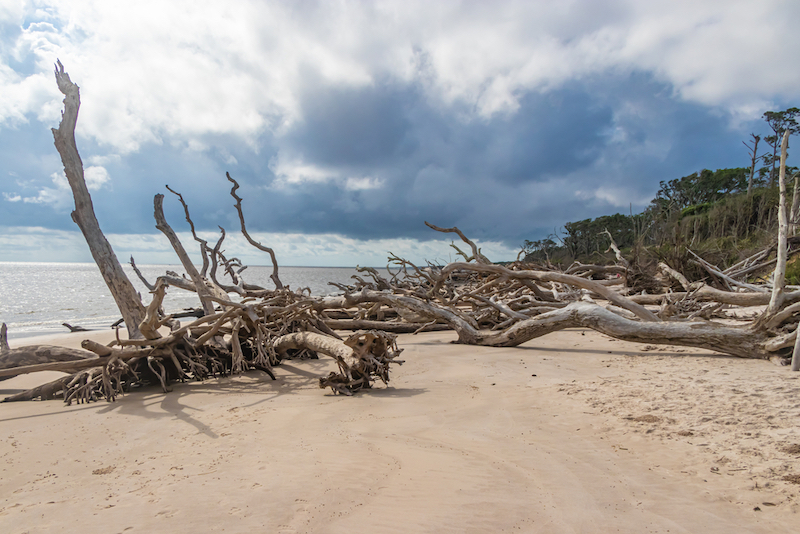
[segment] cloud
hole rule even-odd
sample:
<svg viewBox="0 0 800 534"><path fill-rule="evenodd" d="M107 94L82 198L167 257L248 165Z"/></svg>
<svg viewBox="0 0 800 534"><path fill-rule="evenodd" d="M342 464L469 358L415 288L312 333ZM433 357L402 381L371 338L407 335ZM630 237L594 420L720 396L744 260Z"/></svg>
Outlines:
<svg viewBox="0 0 800 534"><path fill-rule="evenodd" d="M357 240L336 234L286 234L253 232L253 238L273 248L280 266L354 266L353 257L363 266L386 266L389 251L423 266L427 260L435 262L455 261L457 253L450 246L451 240L438 238L424 241L403 238L391 239ZM0 261L16 260L18 252L24 252L28 261L50 261L55 257L66 257L68 261L92 262L92 258L80 232L33 227L7 227L0 226ZM162 234L106 234L120 262L126 262L132 255L138 263L177 264L177 259L167 239ZM224 242L226 257L238 257L247 265L270 265L269 255L254 249L239 233L229 233ZM483 253L493 259L514 258L518 250L497 242L478 242ZM202 259L190 232L177 231L178 235L194 262L200 266ZM220 233L200 232L200 237L216 244Z"/></svg>
<svg viewBox="0 0 800 534"><path fill-rule="evenodd" d="M170 142L177 138L212 133L229 133L256 148L258 135L265 131L278 132L297 121L317 116L308 100L315 86L368 89L385 77L419 85L432 101L464 106L468 116L489 117L518 110L522 94L551 89L571 80L608 71L650 70L686 99L708 105L741 105L763 100L764 94L789 95L796 93L797 72L783 67L783 51L800 48L800 38L790 25L800 14L800 6L776 0L759 2L729 1L722 10L716 1L580 1L559 5L511 1L489 6L476 2L404 2L402 8L392 4L240 2L230 5L210 1L138 2L123 5L91 0L54 1L5 14L22 28L8 45L14 61L34 60L37 71L23 77L6 65L0 72L6 103L0 114L5 120L22 120L29 112L55 120L59 106L50 75L54 57L62 58L84 88L84 133L124 153L150 142Z"/></svg>
<svg viewBox="0 0 800 534"><path fill-rule="evenodd" d="M62 211L70 207L73 200L72 190L63 171L51 174L51 182L56 187L43 187L39 189L36 195L23 197L15 193L3 193L5 199L10 202L17 202L21 200L25 203L51 205L58 211ZM97 191L111 180L108 172L103 166L91 166L84 169L84 180L89 191Z"/></svg>
<svg viewBox="0 0 800 534"><path fill-rule="evenodd" d="M84 176L87 187L90 191L94 191L98 190L111 180L108 171L103 167L98 165L86 167L84 170Z"/></svg>
<svg viewBox="0 0 800 534"><path fill-rule="evenodd" d="M789 2L699 1L580 0L572 2L405 2L399 3L246 1L231 3L204 1L111 3L93 0L41 0L0 7L0 155L8 172L0 225L62 228L72 223L64 216L72 204L48 130L59 123L62 97L53 84L52 63L59 57L81 89L82 107L76 134L98 217L108 233L139 235L152 230L152 196L167 184L184 193L200 231L238 228L225 171L240 181L250 231L295 236L292 245L312 260L299 235L333 235L358 240L431 239L423 220L446 226L457 225L473 237L508 247L559 227L566 221L643 207L661 182L699 170L748 164L740 142L759 129L761 112L798 105L800 74L789 66L800 41L791 24L800 17L800 6ZM165 206L169 220L182 221L182 210L170 200ZM331 240L317 249L342 255Z"/></svg>

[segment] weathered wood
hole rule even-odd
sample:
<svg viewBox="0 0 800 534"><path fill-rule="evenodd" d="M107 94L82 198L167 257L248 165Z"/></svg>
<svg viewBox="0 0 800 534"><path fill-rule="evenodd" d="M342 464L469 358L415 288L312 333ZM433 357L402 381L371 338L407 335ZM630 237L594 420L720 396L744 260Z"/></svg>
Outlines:
<svg viewBox="0 0 800 534"><path fill-rule="evenodd" d="M276 352L280 354L285 354L289 350L309 349L336 358L340 358L351 366L356 363L352 348L347 346L344 341L320 334L309 332L294 332L296 333L287 334L276 339L273 346Z"/></svg>
<svg viewBox="0 0 800 534"><path fill-rule="evenodd" d="M5 398L1 402L12 402L33 400L39 398L43 400L49 400L54 398L56 394L64 390L67 383L72 379L72 375L66 375L52 381Z"/></svg>
<svg viewBox="0 0 800 534"><path fill-rule="evenodd" d="M618 306L632 312L645 321L661 321L656 315L642 306L623 297L609 288L590 280L575 276L567 275L560 273L545 271L513 271L502 266L465 263L461 262L449 264L443 268L440 280L431 292L435 294L441 287L447 276L454 271L463 270L486 273L497 273L515 279L537 280L567 284L594 292Z"/></svg>
<svg viewBox="0 0 800 534"><path fill-rule="evenodd" d="M0 354L6 353L10 350L8 342L7 331L7 325L3 322L0 326Z"/></svg>
<svg viewBox="0 0 800 534"><path fill-rule="evenodd" d="M273 249L265 246L251 238L246 229L242 206L242 199L236 194L239 184L226 171L226 177L233 185L230 194L236 201L235 207L239 216L242 233L251 245L258 249L268 253L271 259L273 266L273 272L270 276L274 283L277 289L283 289L283 285L278 274L278 263Z"/></svg>
<svg viewBox="0 0 800 534"><path fill-rule="evenodd" d="M146 309L146 315L140 326L140 330L145 338L150 340L159 339L161 336L157 330L166 323L160 321L159 314L166 292L167 284L159 277L155 288L151 292L153 296L150 303Z"/></svg>
<svg viewBox="0 0 800 534"><path fill-rule="evenodd" d="M154 215L156 222L156 228L162 232L167 238L172 246L182 265L191 279L206 314L210 314L214 313L214 303L210 299L211 296L218 296L222 295L227 296L222 290L214 291L210 283L204 279L196 269L177 235L165 219L163 211L163 201L164 195L158 193L154 198Z"/></svg>
<svg viewBox="0 0 800 534"><path fill-rule="evenodd" d="M111 246L103 234L95 215L91 198L85 182L83 165L76 146L74 134L80 105L79 87L71 81L59 60L55 70L56 80L60 91L65 95L63 116L58 129L52 129L56 148L60 154L66 176L73 193L75 208L71 215L74 222L78 225L86 240L93 258L125 321L129 337L134 338L141 337L138 326L146 313L137 292L126 276Z"/></svg>
<svg viewBox="0 0 800 534"><path fill-rule="evenodd" d="M781 147L780 167L779 176L779 190L780 194L778 219L779 219L778 239L777 248L777 261L773 277L773 285L771 298L766 311L766 315L773 315L778 311L783 303L787 255L788 249L787 241L788 231L788 219L786 211L786 192L785 173L786 155L788 148L789 129L784 132Z"/></svg>
<svg viewBox="0 0 800 534"><path fill-rule="evenodd" d="M688 248L687 251L695 258L697 263L705 269L711 275L720 279L730 287L740 287L755 292L761 292L766 293L769 291L766 288L752 284L738 281L727 275L721 271L715 266L706 261Z"/></svg>
<svg viewBox="0 0 800 534"><path fill-rule="evenodd" d="M129 263L137 276L142 283L146 286L148 290L153 291L156 287L146 279L138 268L135 263L134 257L131 255Z"/></svg>
<svg viewBox="0 0 800 534"><path fill-rule="evenodd" d="M62 327L63 326L69 329L71 333L82 332L90 331L89 330L83 327L79 326L78 325L74 326L68 323L62 323Z"/></svg>
<svg viewBox="0 0 800 534"><path fill-rule="evenodd" d="M613 238L612 234L611 234L606 227L602 233L606 234L609 238L610 242L609 248L606 252L612 249L618 262L626 269L630 267L629 262L623 257L621 252Z"/></svg>
<svg viewBox="0 0 800 534"><path fill-rule="evenodd" d="M98 365L97 355L87 350L70 348L48 345L30 345L11 349L0 356L0 378L9 377L41 371L49 370L66 371L83 366L88 363L85 367L89 367Z"/></svg>
<svg viewBox="0 0 800 534"><path fill-rule="evenodd" d="M452 330L451 326L442 323L426 324L421 327L419 323L415 323L358 319L329 319L324 321L328 327L334 330L380 330L397 334L404 333L439 331Z"/></svg>
<svg viewBox="0 0 800 534"><path fill-rule="evenodd" d="M182 206L183 206L186 220L190 226L190 229L194 240L200 244L200 248L203 265L200 271L201 277L206 278L210 260L209 259L209 253L210 249L207 241L199 237L196 232L195 227L190 215L188 207L182 195L169 187L169 185L165 185L166 189L177 196Z"/></svg>
<svg viewBox="0 0 800 534"><path fill-rule="evenodd" d="M477 262L483 264L491 264L491 261L482 254L476 244L464 235L463 232L456 227L448 228L442 228L425 221L425 224L432 229L439 232L448 233L456 233L462 240L464 242L469 245L472 251L472 257L464 256L466 261L473 259Z"/></svg>
<svg viewBox="0 0 800 534"><path fill-rule="evenodd" d="M798 330L800 330L800 324L799 322L795 332L795 342L793 348L791 363L791 371L795 372L800 371L800 336L796 334L798 334Z"/></svg>

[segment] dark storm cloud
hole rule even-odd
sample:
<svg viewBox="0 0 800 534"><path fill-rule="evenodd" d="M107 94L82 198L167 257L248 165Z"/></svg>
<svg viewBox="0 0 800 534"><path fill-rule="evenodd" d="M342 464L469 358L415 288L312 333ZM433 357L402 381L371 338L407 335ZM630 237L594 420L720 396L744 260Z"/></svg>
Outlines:
<svg viewBox="0 0 800 534"><path fill-rule="evenodd" d="M154 231L152 195L165 192L167 216L177 229L185 228L181 206L163 187L167 183L185 196L198 229L216 231L218 224L233 232L239 228L224 171L229 171L240 183L248 225L252 232L337 233L357 239L408 237L427 240L435 235L422 222L427 220L443 226L457 225L476 239L502 241L511 246L550 234L567 222L611 213L641 210L657 190L659 181L680 177L700 169L747 165L741 141L751 132L763 129L757 120L731 131L726 118L711 108L675 99L670 87L641 72L630 75L598 77L570 83L560 88L519 95L519 108L513 113L496 114L489 118L470 117L459 105L433 107L419 86L388 81L368 87L328 87L321 85L302 94L302 120L283 136L262 135L255 150L225 135L203 137L204 150L191 150L184 146L147 144L139 152L102 162L112 180L93 193L98 217L108 233L148 233ZM9 168L19 186L3 189L33 199L42 187L54 187L50 175L61 168L47 130L37 121L14 130L2 129L4 156L16 165ZM340 177L375 177L381 184L374 188L349 189L343 178L278 185L273 163L282 154L296 154L306 164L320 166ZM68 202L55 211L52 205L5 201L0 224L72 228ZM86 166L103 148L92 141L78 138ZM11 157L26 151L30 157Z"/></svg>
<svg viewBox="0 0 800 534"><path fill-rule="evenodd" d="M179 203L164 188L165 183L184 194L198 230L239 229L224 171L229 171L240 182L248 226L254 232L337 233L357 239L409 237L428 240L434 233L422 224L425 219L443 226L457 225L477 239L500 240L513 247L527 238L543 237L567 222L611 213L641 210L657 190L659 181L677 178L700 169L747 165L741 141L762 126L756 121L731 131L726 118L711 108L675 99L671 87L641 72L630 75L595 77L554 89L520 94L518 110L485 118L471 116L459 105L433 107L419 86L389 80L367 87L332 87L316 84L302 95L302 120L282 136L262 135L255 150L226 135L202 137L203 150L177 145L144 145L140 151L102 162L112 180L93 193L98 216L108 233L147 233L153 230L152 200L155 193L166 193L166 214L178 230L185 227ZM54 188L50 175L61 168L47 130L37 121L14 130L2 130L4 152L17 186L3 189L30 199L44 187ZM71 202L54 205L5 201L0 223L69 229ZM335 178L278 185L274 163L284 153L332 173ZM91 140L78 139L86 166L104 149ZM360 189L347 187L347 177L376 179L379 185Z"/></svg>
<svg viewBox="0 0 800 534"><path fill-rule="evenodd" d="M413 138L409 136L417 127L408 116L408 107L418 104L419 96L413 91L390 85L371 86L356 88L324 87L311 82L316 90L307 90L301 99L303 119L288 134L283 142L287 146L295 149L311 162L346 167L379 167L411 155L416 148Z"/></svg>
<svg viewBox="0 0 800 534"><path fill-rule="evenodd" d="M272 209L260 216L271 230L311 232L333 231L360 238L409 236L421 238L430 237L430 231L421 223L426 219L448 225L447 220L472 221L471 225L499 230L514 223L492 224L487 219L495 218L508 221L515 218L492 198L523 186L586 167L600 154L612 116L611 108L594 103L585 87L573 86L555 92L523 94L518 111L488 119L464 119L463 109L432 108L416 86L379 85L366 88L322 90L304 95L303 122L280 141L282 149L302 156L304 162L336 169L344 175L375 176L383 180L379 188L351 191L333 182L295 184L270 192ZM481 231L488 238L494 231Z"/></svg>
<svg viewBox="0 0 800 534"><path fill-rule="evenodd" d="M640 211L657 190L659 181L676 178L705 167L713 168L744 165L740 141L745 138L744 130L731 132L724 117L708 108L674 99L670 87L641 74L591 79L546 92L533 92L520 96L518 111L485 119L464 120L463 109L432 108L417 87L396 84L353 89L322 90L304 95L304 122L277 141L280 150L302 155L304 162L335 170L342 175L377 176L383 181L379 188L351 191L334 180L318 183L306 182L258 191L258 180L271 181L275 178L266 172L259 178L242 169L255 202L266 208L250 216L261 230L319 233L332 231L360 239L404 236L425 239L432 234L423 224L424 219L444 226L459 225L476 237L518 243L525 238L583 218L632 209Z"/></svg>

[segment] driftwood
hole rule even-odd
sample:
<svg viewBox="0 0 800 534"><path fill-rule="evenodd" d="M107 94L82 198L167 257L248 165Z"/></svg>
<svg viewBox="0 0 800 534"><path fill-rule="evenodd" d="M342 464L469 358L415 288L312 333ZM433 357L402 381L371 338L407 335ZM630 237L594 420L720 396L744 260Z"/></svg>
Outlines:
<svg viewBox="0 0 800 534"><path fill-rule="evenodd" d="M331 387L334 392L349 395L358 390L371 387L371 379L375 377L388 384L389 379L389 365L394 362L402 365L403 361L394 359L403 351L397 348L394 335L379 331L362 332L353 333L347 340L339 340L332 337L311 332L298 332L279 337L275 340L274 348L278 353L285 354L288 350L306 349L326 354L336 359L340 369L339 373L332 372L326 377L320 379L320 388Z"/></svg>
<svg viewBox="0 0 800 534"><path fill-rule="evenodd" d="M482 254L476 244L465 236L462 231L456 227L448 228L442 228L434 225L426 221L425 224L432 229L439 232L448 233L456 233L462 240L464 242L470 246L472 253L471 257L460 250L453 244L450 245L467 261L475 260L476 262L484 264L491 264L491 261Z"/></svg>
<svg viewBox="0 0 800 534"><path fill-rule="evenodd" d="M71 215L74 222L80 227L91 253L124 319L130 337L139 337L138 326L144 315L144 308L135 289L126 276L111 246L103 234L95 215L90 194L85 184L83 164L77 149L74 136L80 104L79 87L71 81L59 60L54 71L59 90L65 95L62 116L58 129L52 129L56 147L61 157L65 174L73 193L75 208Z"/></svg>
<svg viewBox="0 0 800 534"><path fill-rule="evenodd" d="M0 325L0 355L4 354L10 350L8 343L8 337L7 326L5 322Z"/></svg>
<svg viewBox="0 0 800 534"><path fill-rule="evenodd" d="M76 365L80 366L84 361L95 361L97 355L89 351L49 345L29 345L22 347L16 348L0 353L0 378L6 378L29 373L48 370L54 370L58 371L71 369Z"/></svg>
<svg viewBox="0 0 800 534"><path fill-rule="evenodd" d="M146 310L137 295L117 291L130 337L105 346L86 340L81 351L41 347L8 348L4 328L0 333L0 359L15 368L0 369L0 378L40 370L63 370L72 374L6 400L61 397L68 403L105 399L111 401L135 384L158 383L165 392L174 380L198 380L256 369L275 377L273 369L282 359L300 354L324 354L335 358L340 371L320 378L320 386L347 395L370 387L376 379L388 384L390 363L401 363L394 333L452 329L463 344L512 347L565 328L590 328L614 338L643 343L699 347L738 357L765 358L794 354L794 367L800 367L798 324L800 291L785 291L784 278L789 242L800 240L787 235L784 138L781 163L781 221L777 244L723 271L696 254L695 259L713 278L724 281L723 290L688 278L663 263L659 273L641 273L660 294L630 294L635 274L607 231L618 265L609 266L574 264L564 272L517 263L509 265L492 264L459 228L442 228L425 222L435 231L457 234L471 248L471 255L456 248L466 261L420 267L391 253L385 277L372 267L359 267L351 285L335 284L344 294L322 298L285 289L278 276L278 264L274 251L252 239L247 232L238 183L227 174L243 234L250 244L271 255L275 291L246 284L240 274L246 267L235 258L226 258L221 248L225 230L213 248L197 236L185 198L176 192L203 257L203 268L197 270L162 212L163 194L154 198L154 216L159 230L168 238L189 277L167 272L150 285L132 265L151 291L152 299ZM73 136L79 101L78 92L59 63L56 77L66 97L64 118L55 136L68 176L74 177L75 218L87 239L105 279L121 287L130 284L97 258L114 258L112 251L96 244L105 240L93 217L84 217L91 202L82 179L82 169ZM162 311L168 285L196 292L202 306L201 316L184 325ZM766 311L747 325L716 322L725 306L756 306L766 306ZM775 262L772 288L750 282L744 277ZM218 283L215 272L221 265L233 281L233 286ZM344 340L334 330L359 330ZM670 279L677 281L684 291L671 291Z"/></svg>
<svg viewBox="0 0 800 534"><path fill-rule="evenodd" d="M246 229L245 221L242 208L242 199L236 194L239 184L231 177L229 173L226 173L226 177L233 185L230 194L236 201L235 207L239 217L242 233L250 244L259 249L269 254L273 265L273 271L271 278L278 290L283 289L283 285L278 274L278 263L273 249L265 246L251 238Z"/></svg>

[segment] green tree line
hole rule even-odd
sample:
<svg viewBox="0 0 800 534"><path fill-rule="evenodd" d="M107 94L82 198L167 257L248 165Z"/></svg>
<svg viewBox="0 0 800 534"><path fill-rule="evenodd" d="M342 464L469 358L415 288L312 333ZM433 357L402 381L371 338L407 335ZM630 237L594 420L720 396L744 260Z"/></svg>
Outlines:
<svg viewBox="0 0 800 534"><path fill-rule="evenodd" d="M552 234L544 239L524 242L525 261L541 262L550 261L559 262L576 260L591 261L591 257L606 251L609 245L607 230L621 249L632 249L636 247L675 248L687 245L697 247L702 243L715 242L718 246L755 244L773 235L776 229L778 196L777 183L780 138L786 129L793 135L800 133L797 121L800 111L797 107L778 112L767 111L763 117L772 133L763 138L769 149L762 154L757 153L761 136L752 134L752 144L744 143L751 152L751 168L741 167L712 170L705 169L680 178L660 182L656 195L642 213L625 215L620 213L566 223L562 235ZM797 189L798 167L787 167L788 187Z"/></svg>

